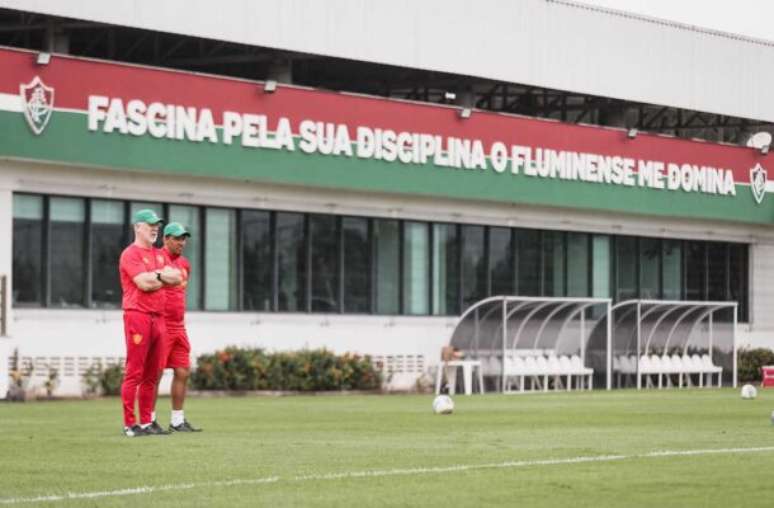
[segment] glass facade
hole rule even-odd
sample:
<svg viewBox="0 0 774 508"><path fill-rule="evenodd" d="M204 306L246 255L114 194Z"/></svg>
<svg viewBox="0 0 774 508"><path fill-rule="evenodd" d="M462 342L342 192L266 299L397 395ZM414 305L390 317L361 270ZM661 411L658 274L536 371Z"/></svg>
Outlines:
<svg viewBox="0 0 774 508"><path fill-rule="evenodd" d="M85 306L86 270L85 240L86 222L85 199L56 197L49 200L49 246L50 286L50 306L55 307L81 307Z"/></svg>
<svg viewBox="0 0 774 508"><path fill-rule="evenodd" d="M612 267L611 258L611 246L610 237L606 235L593 235L592 240L592 250L591 254L592 260L591 266L592 276L592 287L591 296L597 298L610 298L612 286L611 283Z"/></svg>
<svg viewBox="0 0 774 508"><path fill-rule="evenodd" d="M429 268L430 264L429 249L429 237L428 224L419 222L405 222L404 227L402 264L403 308L405 314L423 315L428 313L429 307Z"/></svg>
<svg viewBox="0 0 774 508"><path fill-rule="evenodd" d="M565 296L565 236L564 232L550 231L543 232L542 245L543 249L542 260L543 271L541 296L560 297Z"/></svg>
<svg viewBox="0 0 774 508"><path fill-rule="evenodd" d="M433 315L451 315L459 312L460 267L458 226L453 224L433 224L433 231Z"/></svg>
<svg viewBox="0 0 774 508"><path fill-rule="evenodd" d="M375 312L379 314L399 314L400 310L400 278L400 223L396 220L385 220L375 219L373 223L374 235L372 260L375 266L375 295L376 299Z"/></svg>
<svg viewBox="0 0 774 508"><path fill-rule="evenodd" d="M542 235L540 230L529 230L519 229L514 231L515 237L517 265L517 275L516 294L527 296L541 296L541 291L542 255Z"/></svg>
<svg viewBox="0 0 774 508"><path fill-rule="evenodd" d="M192 233L185 252L193 267L187 293L189 310L346 313L397 315L458 315L474 302L492 295L611 297L617 301L638 298L648 299L740 301L739 320L746 321L748 313L749 248L747 244L608 235L302 213L235 209L23 194L13 194L13 305L17 307L88 308L118 308L121 294L117 266L121 251L131 240L130 214L139 208L152 207L169 220L183 223Z"/></svg>
<svg viewBox="0 0 774 508"><path fill-rule="evenodd" d="M307 257L305 253L306 222L304 214L294 213L276 213L276 231L278 278L277 311L306 311L306 290Z"/></svg>
<svg viewBox="0 0 774 508"><path fill-rule="evenodd" d="M647 238L639 238L639 259L638 263L639 269L639 295L644 299L659 299L661 292L660 264L661 248L661 242L659 239Z"/></svg>
<svg viewBox="0 0 774 508"><path fill-rule="evenodd" d="M340 270L339 255L341 251L340 244L340 237L337 217L332 215L309 215L310 230L309 234L311 263L310 267L311 277L311 312L338 312L340 308L340 295L339 276Z"/></svg>
<svg viewBox="0 0 774 508"><path fill-rule="evenodd" d="M637 238L633 237L615 237L615 281L616 281L614 297L616 301L622 301L637 298L639 292L638 281L638 253Z"/></svg>
<svg viewBox="0 0 774 508"><path fill-rule="evenodd" d="M13 249L12 274L13 280L12 301L15 306L41 306L44 301L44 285L45 279L43 265L44 241L44 218L46 214L44 208L44 199L40 196L13 194Z"/></svg>
<svg viewBox="0 0 774 508"><path fill-rule="evenodd" d="M90 238L91 288L91 302L93 307L102 308L119 308L121 304L121 295L119 273L116 265L116 261L127 244L129 237L127 233L124 203L118 201L102 200L92 200L90 212Z"/></svg>
<svg viewBox="0 0 774 508"><path fill-rule="evenodd" d="M572 297L585 297L591 295L590 288L590 281L592 271L590 265L590 236L582 233L567 233L567 296Z"/></svg>
<svg viewBox="0 0 774 508"><path fill-rule="evenodd" d="M368 313L371 309L371 291L372 291L370 234L369 229L369 220L364 218L344 217L342 221L342 245L340 250L343 275L343 311L347 313Z"/></svg>
<svg viewBox="0 0 774 508"><path fill-rule="evenodd" d="M204 264L205 310L237 310L236 301L236 215L234 210L217 208L207 208L205 212L206 224L204 234Z"/></svg>
<svg viewBox="0 0 774 508"><path fill-rule="evenodd" d="M515 282L515 266L513 238L512 229L501 227L489 227L488 249L489 263L489 294L494 295L508 295L515 294L514 288Z"/></svg>
<svg viewBox="0 0 774 508"><path fill-rule="evenodd" d="M485 227L466 225L461 227L462 251L462 309L466 308L489 295L487 288L487 260L485 250Z"/></svg>
<svg viewBox="0 0 774 508"><path fill-rule="evenodd" d="M666 239L662 241L662 265L661 277L662 297L666 300L680 300L682 297L681 289L683 284L682 253L683 242L676 240L668 240Z"/></svg>
<svg viewBox="0 0 774 508"><path fill-rule="evenodd" d="M254 311L267 311L274 308L273 295L274 280L272 267L273 263L272 228L271 213L266 211L248 210L242 212L240 229L242 252L241 258L242 276L242 309Z"/></svg>

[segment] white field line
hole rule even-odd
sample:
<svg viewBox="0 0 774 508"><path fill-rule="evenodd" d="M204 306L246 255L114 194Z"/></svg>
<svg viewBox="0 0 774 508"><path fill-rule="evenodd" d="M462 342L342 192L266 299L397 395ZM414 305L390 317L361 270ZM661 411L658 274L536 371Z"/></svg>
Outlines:
<svg viewBox="0 0 774 508"><path fill-rule="evenodd" d="M238 485L248 485L273 483L279 481L279 477L268 477L245 480L234 480L194 483L176 484L156 486L146 486L124 489L108 491L99 491L75 493L69 493L58 495L43 495L34 497L22 498L0 498L0 504L9 505L27 503L54 502L61 501L126 496L159 492L188 490L196 488L213 487L220 487Z"/></svg>
<svg viewBox="0 0 774 508"><path fill-rule="evenodd" d="M12 505L34 503L127 496L160 492L189 490L198 488L269 484L281 482L299 482L414 475L449 473L488 469L526 468L536 466L566 465L586 463L619 461L624 460L726 454L738 454L774 452L774 447L764 447L680 450L661 450L641 454L625 455L584 456L565 458L516 461L509 461L497 463L467 464L439 467L427 467L356 471L305 475L283 478L277 476L249 479L238 479L223 481L147 486L108 491L70 492L63 494L43 495L32 497L0 498L0 505Z"/></svg>

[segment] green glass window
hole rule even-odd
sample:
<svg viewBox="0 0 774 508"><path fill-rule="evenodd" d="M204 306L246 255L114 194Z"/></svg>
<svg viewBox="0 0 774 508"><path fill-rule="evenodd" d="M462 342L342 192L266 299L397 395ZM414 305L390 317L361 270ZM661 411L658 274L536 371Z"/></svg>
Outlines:
<svg viewBox="0 0 774 508"><path fill-rule="evenodd" d="M376 286L375 290L376 300L376 313L381 314L396 314L400 313L399 304L399 280L400 248L400 230L398 220L374 219L374 247L373 251L376 276Z"/></svg>
<svg viewBox="0 0 774 508"><path fill-rule="evenodd" d="M403 264L403 295L404 313L417 315L428 314L429 308L429 251L428 224L416 222L405 222L404 227Z"/></svg>
<svg viewBox="0 0 774 508"><path fill-rule="evenodd" d="M236 224L235 209L207 208L206 213L205 255L204 259L205 269L205 309L210 310L236 310Z"/></svg>

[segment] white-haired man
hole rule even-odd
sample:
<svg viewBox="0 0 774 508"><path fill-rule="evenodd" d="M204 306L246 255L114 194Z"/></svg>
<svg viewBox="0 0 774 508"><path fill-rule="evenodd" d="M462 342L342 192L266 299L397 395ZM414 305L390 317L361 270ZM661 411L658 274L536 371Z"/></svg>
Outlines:
<svg viewBox="0 0 774 508"><path fill-rule="evenodd" d="M166 285L179 285L182 281L180 271L170 266L168 259L162 251L154 247L162 221L153 210L143 209L135 213L132 220L135 239L122 253L119 262L119 268L122 291L122 307L124 311L124 330L126 350L125 372L121 390L124 420L124 434L129 437L169 433L161 429L152 427L152 415L159 372L162 366L163 340L165 333L164 312L167 293L161 289ZM134 406L137 399L139 407L139 424L136 419Z"/></svg>

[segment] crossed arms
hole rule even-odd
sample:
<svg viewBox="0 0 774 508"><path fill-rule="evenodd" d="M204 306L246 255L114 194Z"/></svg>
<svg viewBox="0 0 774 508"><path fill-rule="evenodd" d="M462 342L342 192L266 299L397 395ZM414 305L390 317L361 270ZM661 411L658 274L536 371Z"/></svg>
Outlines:
<svg viewBox="0 0 774 508"><path fill-rule="evenodd" d="M161 288L165 285L170 286L176 286L182 283L183 280L181 271L168 265L163 268L164 269L140 273L133 278L133 281L140 290L146 292L150 292L155 291Z"/></svg>

